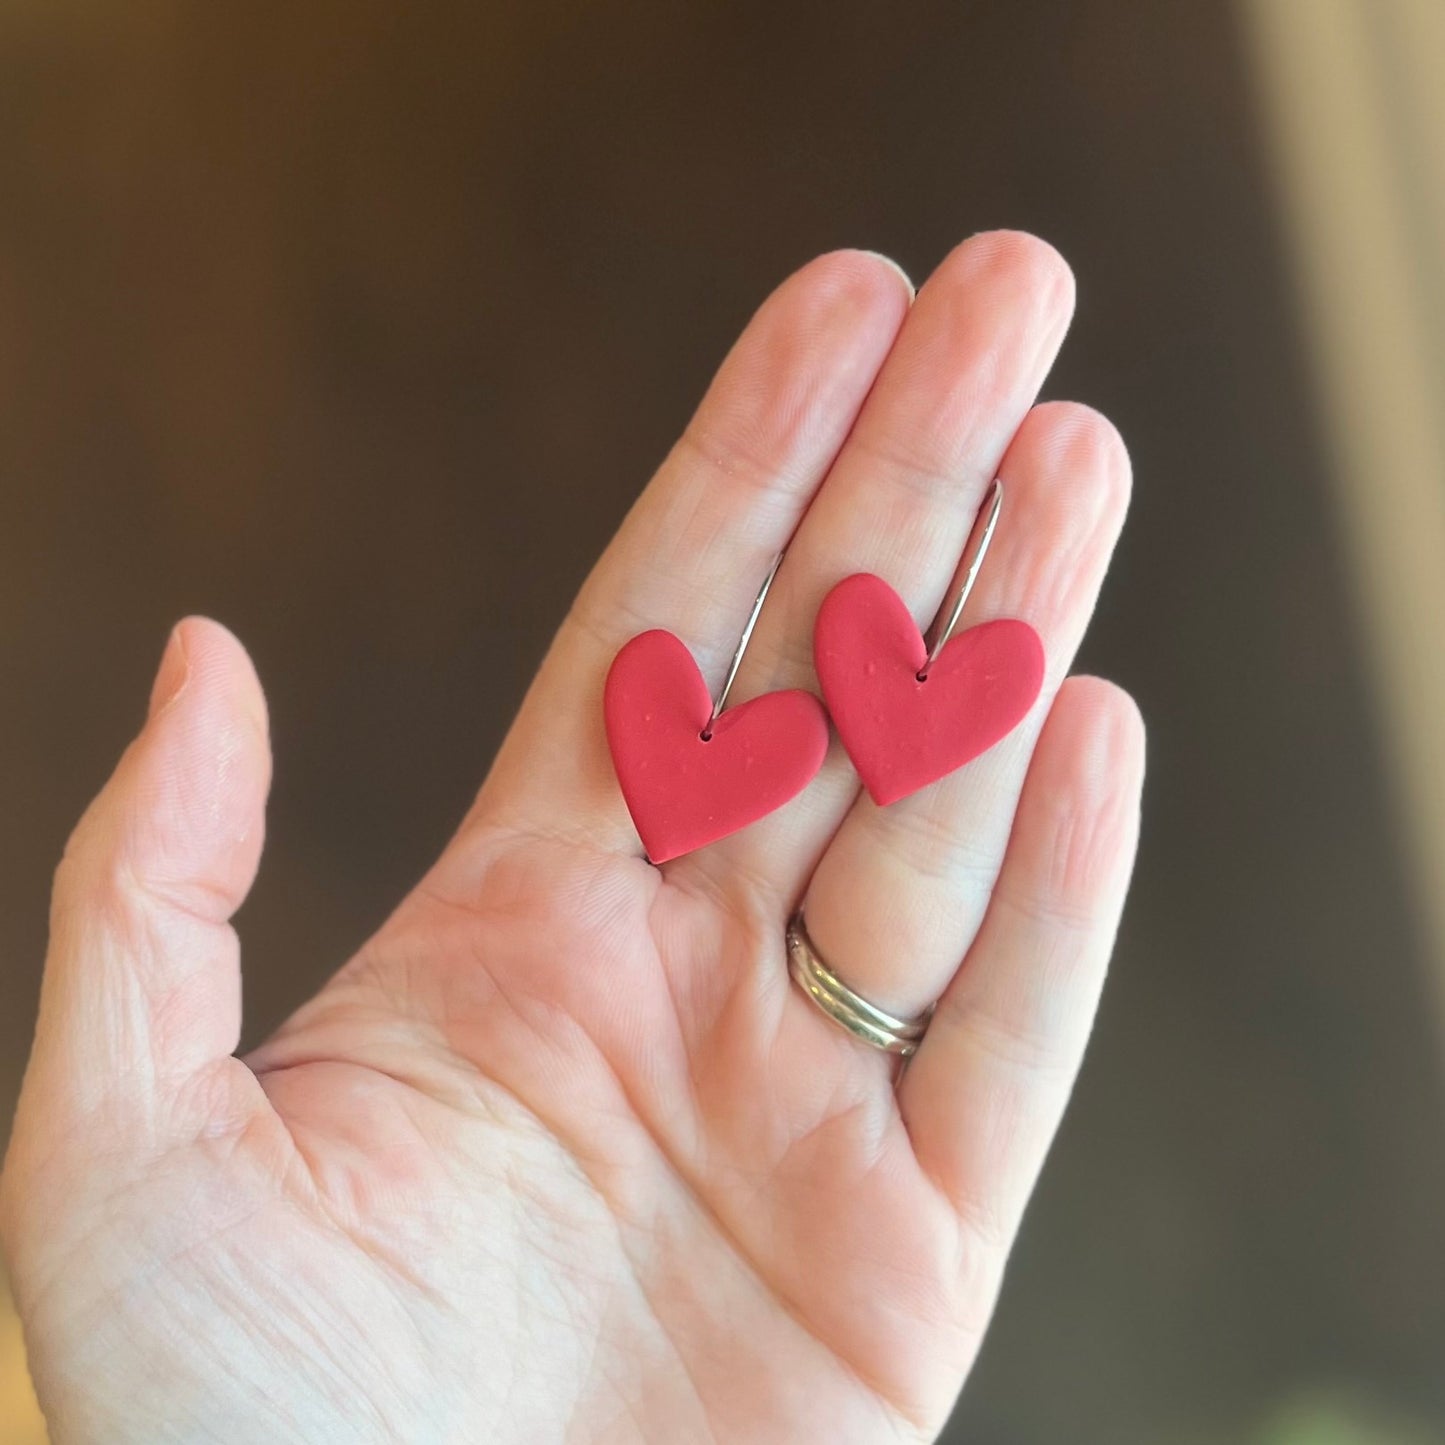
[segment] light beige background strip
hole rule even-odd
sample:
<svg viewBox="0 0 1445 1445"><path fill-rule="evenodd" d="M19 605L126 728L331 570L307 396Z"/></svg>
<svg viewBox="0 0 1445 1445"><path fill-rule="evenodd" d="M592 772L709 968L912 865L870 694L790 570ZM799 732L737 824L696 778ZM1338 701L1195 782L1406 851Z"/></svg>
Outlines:
<svg viewBox="0 0 1445 1445"><path fill-rule="evenodd" d="M20 1327L0 1280L0 1439L7 1445L44 1445L46 1433L32 1390L26 1366Z"/></svg>
<svg viewBox="0 0 1445 1445"><path fill-rule="evenodd" d="M1239 0L1290 240L1303 322L1334 462L1332 482L1391 764L1397 811L1408 848L1416 901L1432 953L1441 1027L1445 1031L1445 83L1445 4L1440 0Z"/></svg>

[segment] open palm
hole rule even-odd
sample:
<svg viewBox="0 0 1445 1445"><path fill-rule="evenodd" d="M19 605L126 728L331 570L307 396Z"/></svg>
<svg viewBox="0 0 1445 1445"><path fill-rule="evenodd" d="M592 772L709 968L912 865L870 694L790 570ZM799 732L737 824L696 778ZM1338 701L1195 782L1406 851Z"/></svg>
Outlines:
<svg viewBox="0 0 1445 1445"><path fill-rule="evenodd" d="M480 796L434 868L358 955L255 1054L239 1060L239 949L229 924L257 869L269 765L264 703L244 652L215 623L183 622L167 648L145 728L78 829L59 872L40 1022L3 1181L3 1230L40 1396L56 1441L908 1441L934 1438L978 1349L1019 1219L1077 1071L1112 942L1134 848L1143 747L1133 704L1108 683L1065 679L1127 504L1128 461L1112 427L1082 406L1033 402L1069 321L1073 283L1056 254L1028 236L995 233L958 247L915 298L897 269L866 252L827 255L798 272L762 308L570 612ZM637 630L669 627L716 682L762 575L797 528L733 695L813 684L808 642L819 599L843 575L870 570L893 582L925 624L948 587L979 501L996 473L1008 486L1003 524L965 621L1021 616L1044 637L1049 680L1028 721L975 763L887 810L868 801L838 746L799 799L746 831L658 869L645 861L613 778L601 728L601 686L613 652ZM820 952L864 996L904 1014L941 1000L922 1048L903 1072L816 1012L786 977L784 923L802 899Z"/></svg>

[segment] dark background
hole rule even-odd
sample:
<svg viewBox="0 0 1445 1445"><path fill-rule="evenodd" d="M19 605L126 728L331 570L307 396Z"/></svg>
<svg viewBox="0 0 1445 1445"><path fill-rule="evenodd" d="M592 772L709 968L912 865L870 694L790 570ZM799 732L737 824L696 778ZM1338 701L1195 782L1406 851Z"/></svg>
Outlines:
<svg viewBox="0 0 1445 1445"><path fill-rule="evenodd" d="M1001 224L1034 229L1063 249L1079 274L1079 318L1049 391L1101 406L1130 439L1137 473L1135 513L1082 664L1132 688L1151 727L1151 770L1139 875L1090 1064L1018 1251L996 1324L951 1436L981 1445L1173 1445L1254 1440L1285 1403L1321 1392L1380 1402L1445 1431L1445 1122L1423 949L1413 930L1334 527L1285 252L1240 41L1223 3L530 5L16 3L0 19L0 1108L9 1109L32 1027L50 872L69 827L136 726L168 626L192 609L224 619L251 647L271 699L278 761L266 864L243 918L249 1040L262 1035L348 955L424 868L461 814L575 585L672 438L736 330L773 283L817 251L850 243L893 253L919 280L964 233Z"/></svg>

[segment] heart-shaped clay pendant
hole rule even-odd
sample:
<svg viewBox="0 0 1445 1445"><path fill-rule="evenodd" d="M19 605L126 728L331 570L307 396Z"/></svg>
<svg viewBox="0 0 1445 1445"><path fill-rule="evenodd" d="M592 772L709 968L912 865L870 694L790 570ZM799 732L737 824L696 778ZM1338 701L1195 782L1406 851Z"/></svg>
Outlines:
<svg viewBox="0 0 1445 1445"><path fill-rule="evenodd" d="M828 747L828 726L823 706L812 694L799 690L774 692L726 709L712 721L712 701L699 668L685 645L673 633L658 629L634 637L621 648L608 673L603 697L606 733L620 787L649 859L659 864L735 832L793 799L817 773Z"/></svg>
<svg viewBox="0 0 1445 1445"><path fill-rule="evenodd" d="M1006 736L1026 715L1041 691L1045 668L1043 645L1036 631L1022 620L1004 619L973 626L948 640L921 681L929 651L916 623L898 593L877 575L855 574L836 585L822 603L814 628L815 665L828 711L861 780L876 803L887 806L964 765Z"/></svg>

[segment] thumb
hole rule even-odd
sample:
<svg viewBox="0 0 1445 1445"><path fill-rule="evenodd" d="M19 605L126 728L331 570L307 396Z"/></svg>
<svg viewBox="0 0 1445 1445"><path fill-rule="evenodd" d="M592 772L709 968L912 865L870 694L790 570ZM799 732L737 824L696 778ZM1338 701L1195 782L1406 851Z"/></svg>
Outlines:
<svg viewBox="0 0 1445 1445"><path fill-rule="evenodd" d="M146 724L76 828L56 876L39 1023L17 1124L81 1125L96 1118L132 1138L137 1127L160 1142L175 1129L195 1128L223 1102L212 1089L193 1085L215 1075L239 1044L240 1016L239 944L228 922L249 891L259 864L271 763L264 696L241 643L217 623L191 617L171 633L153 689Z"/></svg>

